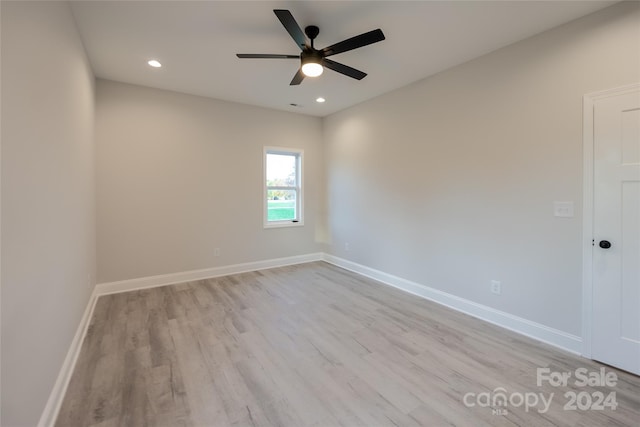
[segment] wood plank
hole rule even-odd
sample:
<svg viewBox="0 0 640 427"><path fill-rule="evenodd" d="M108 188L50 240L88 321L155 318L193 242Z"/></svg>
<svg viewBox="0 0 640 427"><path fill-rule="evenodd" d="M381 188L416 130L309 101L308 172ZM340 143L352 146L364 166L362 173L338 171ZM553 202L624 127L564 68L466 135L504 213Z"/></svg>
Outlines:
<svg viewBox="0 0 640 427"><path fill-rule="evenodd" d="M615 388L591 387L536 385L536 369L573 373L578 367L597 372L603 365L570 354L328 264L316 262L101 297L97 304L56 425L73 427L144 426L413 426L436 425L479 426L534 426L597 425L637 426L640 419L640 377L605 366L619 377ZM548 413L522 406L486 407L464 405L466 393L490 393L501 387L508 392L554 394ZM615 411L565 411L565 392L615 392L619 404ZM496 415L495 409L508 409Z"/></svg>

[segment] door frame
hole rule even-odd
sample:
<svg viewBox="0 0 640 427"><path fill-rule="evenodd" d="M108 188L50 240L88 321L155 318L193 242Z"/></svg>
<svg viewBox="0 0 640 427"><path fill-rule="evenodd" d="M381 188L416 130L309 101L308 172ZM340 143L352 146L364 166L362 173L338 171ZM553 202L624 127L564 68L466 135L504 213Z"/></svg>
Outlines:
<svg viewBox="0 0 640 427"><path fill-rule="evenodd" d="M582 320L582 341L583 345L582 356L592 359L592 335L593 319L592 315L593 307L593 261L594 247L593 243L594 209L594 107L596 102L603 99L640 91L640 82L629 85L585 94L583 98L583 231L582 235L583 255Z"/></svg>

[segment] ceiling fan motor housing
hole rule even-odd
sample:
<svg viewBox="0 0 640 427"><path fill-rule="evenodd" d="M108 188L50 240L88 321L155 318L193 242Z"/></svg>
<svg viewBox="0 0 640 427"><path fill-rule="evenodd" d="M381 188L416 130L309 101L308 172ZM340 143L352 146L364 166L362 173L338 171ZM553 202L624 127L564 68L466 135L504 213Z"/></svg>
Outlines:
<svg viewBox="0 0 640 427"><path fill-rule="evenodd" d="M301 56L301 64L303 65L310 62L321 64L323 57L323 56L320 51L314 50L315 49L312 49L301 52L300 58Z"/></svg>

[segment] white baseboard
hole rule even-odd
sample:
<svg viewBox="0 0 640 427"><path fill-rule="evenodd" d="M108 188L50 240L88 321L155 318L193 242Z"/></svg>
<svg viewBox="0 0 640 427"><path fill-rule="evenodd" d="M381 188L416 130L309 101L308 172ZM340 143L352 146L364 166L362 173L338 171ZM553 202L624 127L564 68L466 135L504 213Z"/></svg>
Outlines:
<svg viewBox="0 0 640 427"><path fill-rule="evenodd" d="M46 405L38 423L38 427L45 427L54 426L76 364L94 310L98 296L94 288L79 324L73 339Z"/></svg>
<svg viewBox="0 0 640 427"><path fill-rule="evenodd" d="M461 312L504 328L578 355L582 354L582 338L508 313L423 285L358 264L329 254L325 254L324 261L345 269L370 278Z"/></svg>
<svg viewBox="0 0 640 427"><path fill-rule="evenodd" d="M224 276L246 272L273 268L310 262L323 260L324 253L313 253L310 254L244 263L176 273L145 277L114 282L98 284L96 288L98 296L104 295L169 285Z"/></svg>

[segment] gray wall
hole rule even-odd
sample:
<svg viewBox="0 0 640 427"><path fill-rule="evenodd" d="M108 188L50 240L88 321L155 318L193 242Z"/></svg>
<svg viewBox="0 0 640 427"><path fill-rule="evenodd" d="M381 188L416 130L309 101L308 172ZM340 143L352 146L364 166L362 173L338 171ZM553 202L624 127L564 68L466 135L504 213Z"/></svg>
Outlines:
<svg viewBox="0 0 640 427"><path fill-rule="evenodd" d="M1 316L2 426L36 426L54 384L90 296L95 278L95 225L93 124L94 120L94 81L67 2L13 2L1 1L2 96L1 163L2 291Z"/></svg>
<svg viewBox="0 0 640 427"><path fill-rule="evenodd" d="M640 3L623 3L500 50L324 119L324 131L331 253L338 256L573 334L581 335L582 119L582 95L640 81ZM572 220L552 217L552 201L575 201L576 215ZM491 295L489 285L491 279L502 280L502 296Z"/></svg>
<svg viewBox="0 0 640 427"><path fill-rule="evenodd" d="M318 252L323 250L322 206L323 172L321 120L317 118L98 79L96 108L98 277L100 283ZM263 146L302 148L304 152L305 221L303 227L263 229ZM214 257L214 248L220 248L220 257Z"/></svg>

